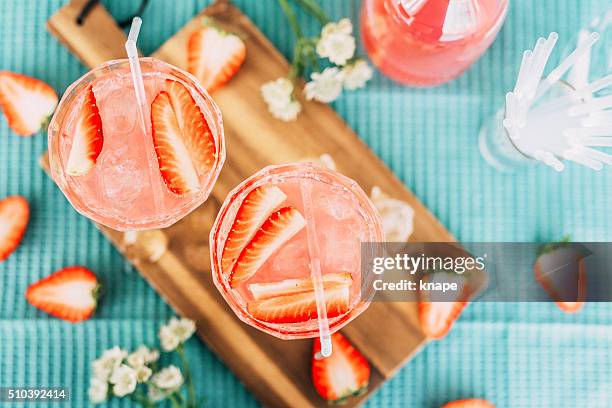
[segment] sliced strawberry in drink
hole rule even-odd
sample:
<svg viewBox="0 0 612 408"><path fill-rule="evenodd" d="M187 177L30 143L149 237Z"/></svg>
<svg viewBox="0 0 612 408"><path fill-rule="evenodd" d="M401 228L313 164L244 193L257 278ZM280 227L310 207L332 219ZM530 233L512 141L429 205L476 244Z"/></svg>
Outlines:
<svg viewBox="0 0 612 408"><path fill-rule="evenodd" d="M86 92L85 97L78 116L73 135L72 143L66 168L66 173L71 176L84 176L94 167L103 147L103 138L102 123L92 86L90 86Z"/></svg>
<svg viewBox="0 0 612 408"><path fill-rule="evenodd" d="M266 299L278 296L293 294L310 291L315 291L311 277L307 277L302 279L288 279L277 282L250 284L249 288L255 300L259 300ZM335 287L340 286L350 287L353 281L351 273L327 273L322 276L324 290L328 290Z"/></svg>
<svg viewBox="0 0 612 408"><path fill-rule="evenodd" d="M54 90L47 84L37 79L24 75L7 71L0 71L0 107L4 113L7 119L9 127L17 134L23 136L31 136L39 130L47 121L52 114L58 102L58 97Z"/></svg>
<svg viewBox="0 0 612 408"><path fill-rule="evenodd" d="M17 248L25 232L29 219L29 206L27 201L22 196L10 196L0 201L0 261L7 259L12 252Z"/></svg>
<svg viewBox="0 0 612 408"><path fill-rule="evenodd" d="M270 215L248 244L240 254L233 268L229 279L231 287L237 287L238 285L251 278L273 253L302 229L306 224L305 220L298 210L292 207L284 207Z"/></svg>
<svg viewBox="0 0 612 408"><path fill-rule="evenodd" d="M312 359L312 378L315 389L322 398L335 404L341 403L345 398L362 394L367 390L370 376L370 365L363 355L340 333L336 332L331 337L333 353L330 357L320 358L321 344L319 338L315 338L313 346Z"/></svg>
<svg viewBox="0 0 612 408"><path fill-rule="evenodd" d="M200 108L189 91L182 83L172 80L166 80L165 84L180 130L181 128L182 141L190 155L193 165L201 177L209 172L214 165L217 157L215 140L208 123Z"/></svg>
<svg viewBox="0 0 612 408"><path fill-rule="evenodd" d="M192 193L199 189L199 183L198 176L192 162L188 149L183 142L183 136L180 129L175 112L172 106L170 97L167 92L162 91L157 96L151 106L152 137L162 177L169 190L176 194L181 195Z"/></svg>
<svg viewBox="0 0 612 408"><path fill-rule="evenodd" d="M242 202L226 240L222 255L222 268L224 273L229 273L234 263L248 242L254 235L258 229L271 213L276 208L286 199L286 195L277 186L260 186L249 193Z"/></svg>
<svg viewBox="0 0 612 408"><path fill-rule="evenodd" d="M247 304L247 310L252 317L258 320L270 323L297 323L306 321L317 318L317 311L316 300L314 291L308 291L279 296L252 301ZM332 318L343 315L349 311L349 287L340 285L334 286L325 290L325 302L328 318Z"/></svg>
<svg viewBox="0 0 612 408"><path fill-rule="evenodd" d="M243 41L237 35L226 32L211 26L204 26L193 32L188 41L188 71L193 74L208 91L211 92L222 86L231 79L240 68L246 57L246 47Z"/></svg>
<svg viewBox="0 0 612 408"><path fill-rule="evenodd" d="M32 305L58 318L73 322L85 320L91 317L96 308L99 284L96 275L85 267L79 266L73 266L64 268L41 280L29 286L26 292L26 299Z"/></svg>
<svg viewBox="0 0 612 408"><path fill-rule="evenodd" d="M465 399L449 402L445 404L442 408L495 408L495 405L486 400L473 398Z"/></svg>

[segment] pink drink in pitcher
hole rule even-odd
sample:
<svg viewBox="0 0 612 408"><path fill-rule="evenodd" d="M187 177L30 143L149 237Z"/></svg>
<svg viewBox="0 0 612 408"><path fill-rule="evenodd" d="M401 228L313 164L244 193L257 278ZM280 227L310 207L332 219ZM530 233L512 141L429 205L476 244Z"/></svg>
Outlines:
<svg viewBox="0 0 612 408"><path fill-rule="evenodd" d="M494 40L502 25L508 9L508 0L364 0L361 13L361 33L366 50L374 64L386 75L395 80L408 85L417 86L435 86L451 80L460 75L481 56Z"/></svg>
<svg viewBox="0 0 612 408"><path fill-rule="evenodd" d="M179 220L206 200L219 174L225 158L224 136L220 112L214 102L193 76L173 66L152 58L140 58L146 97L146 114L140 117L128 60L110 61L94 69L70 86L64 95L49 126L49 151L52 176L76 210L97 222L117 230L138 230L167 227Z"/></svg>
<svg viewBox="0 0 612 408"><path fill-rule="evenodd" d="M338 330L366 309L370 300L369 293L362 293L361 258L361 243L383 241L382 223L376 209L361 188L349 178L315 164L296 163L265 168L245 181L229 194L221 209L211 232L210 244L213 279L216 286L239 318L250 325L280 338L289 339L315 337L319 334L317 322L317 307L311 272L313 265L320 266L321 279L325 296L325 306L331 332Z"/></svg>

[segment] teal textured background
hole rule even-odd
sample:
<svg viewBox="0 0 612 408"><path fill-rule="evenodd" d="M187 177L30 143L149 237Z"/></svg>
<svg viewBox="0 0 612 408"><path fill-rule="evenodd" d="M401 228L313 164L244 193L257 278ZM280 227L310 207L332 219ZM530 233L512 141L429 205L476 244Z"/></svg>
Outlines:
<svg viewBox="0 0 612 408"><path fill-rule="evenodd" d="M556 29L560 34L560 48L589 19L611 5L608 0L515 0L499 37L485 56L457 81L434 89L415 89L400 87L378 74L366 89L346 94L333 105L340 115L461 241L542 241L556 239L569 232L576 241L612 241L612 170L597 173L571 165L562 175L539 165L510 175L498 173L484 162L477 149L477 133L482 120L495 111L514 82L522 50L532 47L536 38ZM89 363L103 350L117 344L129 348L144 342L154 344L158 327L174 313L88 221L77 214L37 165L37 157L46 149L46 135L25 139L10 133L4 119L0 119L0 197L21 193L31 202L32 216L25 239L15 254L0 266L0 386L66 386L72 389L72 406L87 406L86 391L90 371ZM447 401L463 397L485 397L502 407L609 407L612 401L612 304L589 304L576 316L562 314L552 303L475 303L466 310L447 339L429 345L371 398L368 407L436 407ZM0 68L24 73L45 80L60 92L87 70L44 29L46 19L62 5L63 1L1 0L0 5ZM87 265L105 279L108 291L94 319L75 326L52 318L26 304L23 294L28 284L61 267L73 264ZM258 406L250 394L204 344L194 340L188 348L199 390L214 407L239 407ZM208 2L187 0L153 0L143 16L144 22L139 42L145 54L152 52ZM241 0L236 2L286 56L290 54L292 37L274 1ZM323 1L326 10L334 17L350 16L354 23L358 22L359 2L352 0ZM138 1L106 0L106 4L117 18L128 16L137 7ZM301 15L302 22L315 32L315 22ZM112 406L128 406L130 402L114 400Z"/></svg>

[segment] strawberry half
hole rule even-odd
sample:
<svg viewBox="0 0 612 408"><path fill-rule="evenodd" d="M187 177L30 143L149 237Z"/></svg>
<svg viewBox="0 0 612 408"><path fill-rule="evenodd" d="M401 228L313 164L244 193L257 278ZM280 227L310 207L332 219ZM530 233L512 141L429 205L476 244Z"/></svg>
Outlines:
<svg viewBox="0 0 612 408"><path fill-rule="evenodd" d="M556 244L550 244L548 250L540 255L534 265L534 272L537 282L545 289L561 310L567 313L574 313L580 310L584 306L586 296L587 286L586 270L584 264L584 256L578 248L567 242Z"/></svg>
<svg viewBox="0 0 612 408"><path fill-rule="evenodd" d="M97 276L83 266L74 266L64 268L29 286L26 292L26 300L35 307L61 319L73 322L83 321L91 317L97 305L97 298L99 287Z"/></svg>
<svg viewBox="0 0 612 408"><path fill-rule="evenodd" d="M249 289L255 300L260 300L274 297L311 291L315 291L311 277L300 279L287 279L277 282L250 284ZM350 287L352 283L352 275L349 273L327 273L322 276L323 287L326 290L336 286L343 286Z"/></svg>
<svg viewBox="0 0 612 408"><path fill-rule="evenodd" d="M446 336L459 316L467 305L465 289L465 278L460 275L442 272L427 273L422 279L424 282L447 282L451 283L455 280L458 285L458 291L454 295L456 300L448 300L449 294L439 294L442 299L432 299L426 291L420 291L419 295L418 314L421 328L426 336L435 339L440 339Z"/></svg>
<svg viewBox="0 0 612 408"><path fill-rule="evenodd" d="M10 196L0 201L0 261L4 261L18 246L25 232L29 219L29 205L25 198L18 196Z"/></svg>
<svg viewBox="0 0 612 408"><path fill-rule="evenodd" d="M189 38L188 43L188 71L194 75L200 82L204 88L211 92L227 83L235 74L239 69L243 63L246 57L246 47L241 38L234 34L229 33L212 26L203 26L192 33Z"/></svg>
<svg viewBox="0 0 612 408"><path fill-rule="evenodd" d="M229 273L234 263L246 245L251 239L261 225L275 208L279 206L287 197L277 186L261 186L249 192L243 201L236 215L235 219L226 239L222 254L222 268L225 273Z"/></svg>
<svg viewBox="0 0 612 408"><path fill-rule="evenodd" d="M176 115L172 107L171 101L167 92L163 91L157 95L151 106L152 136L160 171L163 179L169 190L178 195L188 194L199 190L199 180L188 151L184 143L181 131L179 127Z"/></svg>
<svg viewBox="0 0 612 408"><path fill-rule="evenodd" d="M495 405L486 400L480 399L464 399L460 400L449 402L441 408L495 408Z"/></svg>
<svg viewBox="0 0 612 408"><path fill-rule="evenodd" d="M332 347L332 356L325 358L320 358L321 345L318 337L314 341L312 360L312 380L318 394L326 400L336 403L342 403L344 399L364 393L367 389L370 375L370 367L368 361L341 333L337 332L331 335Z"/></svg>
<svg viewBox="0 0 612 408"><path fill-rule="evenodd" d="M84 100L75 127L72 143L66 168L66 173L71 176L84 176L94 167L103 147L103 142L102 121L100 116L92 86L90 86L86 92Z"/></svg>
<svg viewBox="0 0 612 408"><path fill-rule="evenodd" d="M53 112L58 102L58 97L54 90L47 84L37 79L28 76L7 71L0 71L0 108L3 110L8 122L9 127L17 134L23 136L31 136L37 132L46 123Z"/></svg>
<svg viewBox="0 0 612 408"><path fill-rule="evenodd" d="M231 287L236 287L243 282L251 278L273 253L302 229L306 224L305 220L298 210L292 207L284 207L270 215L257 232L249 243L240 254L233 268L229 279Z"/></svg>
<svg viewBox="0 0 612 408"><path fill-rule="evenodd" d="M317 318L317 313L316 300L314 291L307 291L292 294L272 297L254 301L247 303L247 310L252 317L258 320L270 323L298 323ZM342 286L338 285L325 289L325 301L327 313L327 317L331 318L343 315L349 311L349 286Z"/></svg>

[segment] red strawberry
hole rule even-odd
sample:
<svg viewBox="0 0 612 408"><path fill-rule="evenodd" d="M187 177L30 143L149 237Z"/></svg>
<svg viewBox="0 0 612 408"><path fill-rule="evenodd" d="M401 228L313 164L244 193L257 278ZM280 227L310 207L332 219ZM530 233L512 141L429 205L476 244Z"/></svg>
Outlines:
<svg viewBox="0 0 612 408"><path fill-rule="evenodd" d="M75 127L74 134L67 164L66 173L72 176L84 176L94 167L103 147L103 140L102 123L92 86L90 86L87 91Z"/></svg>
<svg viewBox="0 0 612 408"><path fill-rule="evenodd" d="M292 207L284 207L270 215L257 232L249 243L240 254L232 270L230 277L230 286L235 287L241 283L251 278L270 256L303 228L306 224L305 220L298 210Z"/></svg>
<svg viewBox="0 0 612 408"><path fill-rule="evenodd" d="M29 220L29 205L25 198L18 196L10 196L0 201L0 261L7 259L10 254L17 248L23 236Z"/></svg>
<svg viewBox="0 0 612 408"><path fill-rule="evenodd" d="M317 318L316 300L314 291L307 291L286 295L278 296L252 301L247 304L247 310L252 317L258 320L270 323L297 323L306 321ZM325 295L327 314L328 318L331 318L343 315L349 311L349 286L336 285L325 289Z"/></svg>
<svg viewBox="0 0 612 408"><path fill-rule="evenodd" d="M211 92L222 86L232 78L244 62L246 55L246 47L243 41L237 35L226 32L215 27L207 26L203 26L192 33L188 41L188 71L193 74L208 91Z"/></svg>
<svg viewBox="0 0 612 408"><path fill-rule="evenodd" d="M250 284L249 288L255 300L259 300L266 299L278 296L314 291L313 283L311 277L301 279L286 279L278 282ZM349 287L352 283L352 277L350 273L327 273L322 276L323 284L325 291L335 286L344 286Z"/></svg>
<svg viewBox="0 0 612 408"><path fill-rule="evenodd" d="M243 201L237 213L234 221L226 240L222 255L222 267L224 272L229 273L234 263L248 242L273 210L286 199L286 195L276 186L260 186L250 192Z"/></svg>
<svg viewBox="0 0 612 408"><path fill-rule="evenodd" d="M442 408L495 408L495 405L485 400L481 399L465 399L446 403Z"/></svg>
<svg viewBox="0 0 612 408"><path fill-rule="evenodd" d="M438 294L439 299L433 299L429 293L424 291L419 292L418 314L421 327L426 336L435 339L440 339L446 336L454 323L468 303L465 301L466 295L464 288L465 278L460 275L442 272L427 273L422 279L425 282L456 282L459 288L457 293L449 294ZM454 296L455 300L448 298Z"/></svg>
<svg viewBox="0 0 612 408"><path fill-rule="evenodd" d="M161 174L169 190L176 194L181 195L196 192L199 188L199 179L190 157L188 150L182 140L182 136L175 113L172 107L169 94L163 91L157 95L151 106L152 133L153 141Z"/></svg>
<svg viewBox="0 0 612 408"><path fill-rule="evenodd" d="M583 307L586 294L587 284L586 272L584 264L584 256L579 249L568 242L563 242L556 244L549 244L543 253L540 254L534 265L534 269L535 277L538 282L549 294L561 310L567 313L575 313Z"/></svg>
<svg viewBox="0 0 612 408"><path fill-rule="evenodd" d="M7 71L0 71L0 106L7 118L9 127L16 133L22 136L30 136L37 132L47 121L52 114L58 102L58 97L54 90L47 84L37 79L28 76Z"/></svg>
<svg viewBox="0 0 612 408"><path fill-rule="evenodd" d="M29 286L26 292L26 299L32 305L54 316L67 321L78 322L90 318L96 309L99 286L97 277L89 270L81 266L73 266L64 268Z"/></svg>
<svg viewBox="0 0 612 408"><path fill-rule="evenodd" d="M326 400L336 403L342 403L343 399L363 393L367 390L370 374L370 367L368 361L341 333L337 332L331 335L332 345L332 356L325 358L320 358L321 345L318 337L314 341L312 360L312 380L318 394Z"/></svg>

